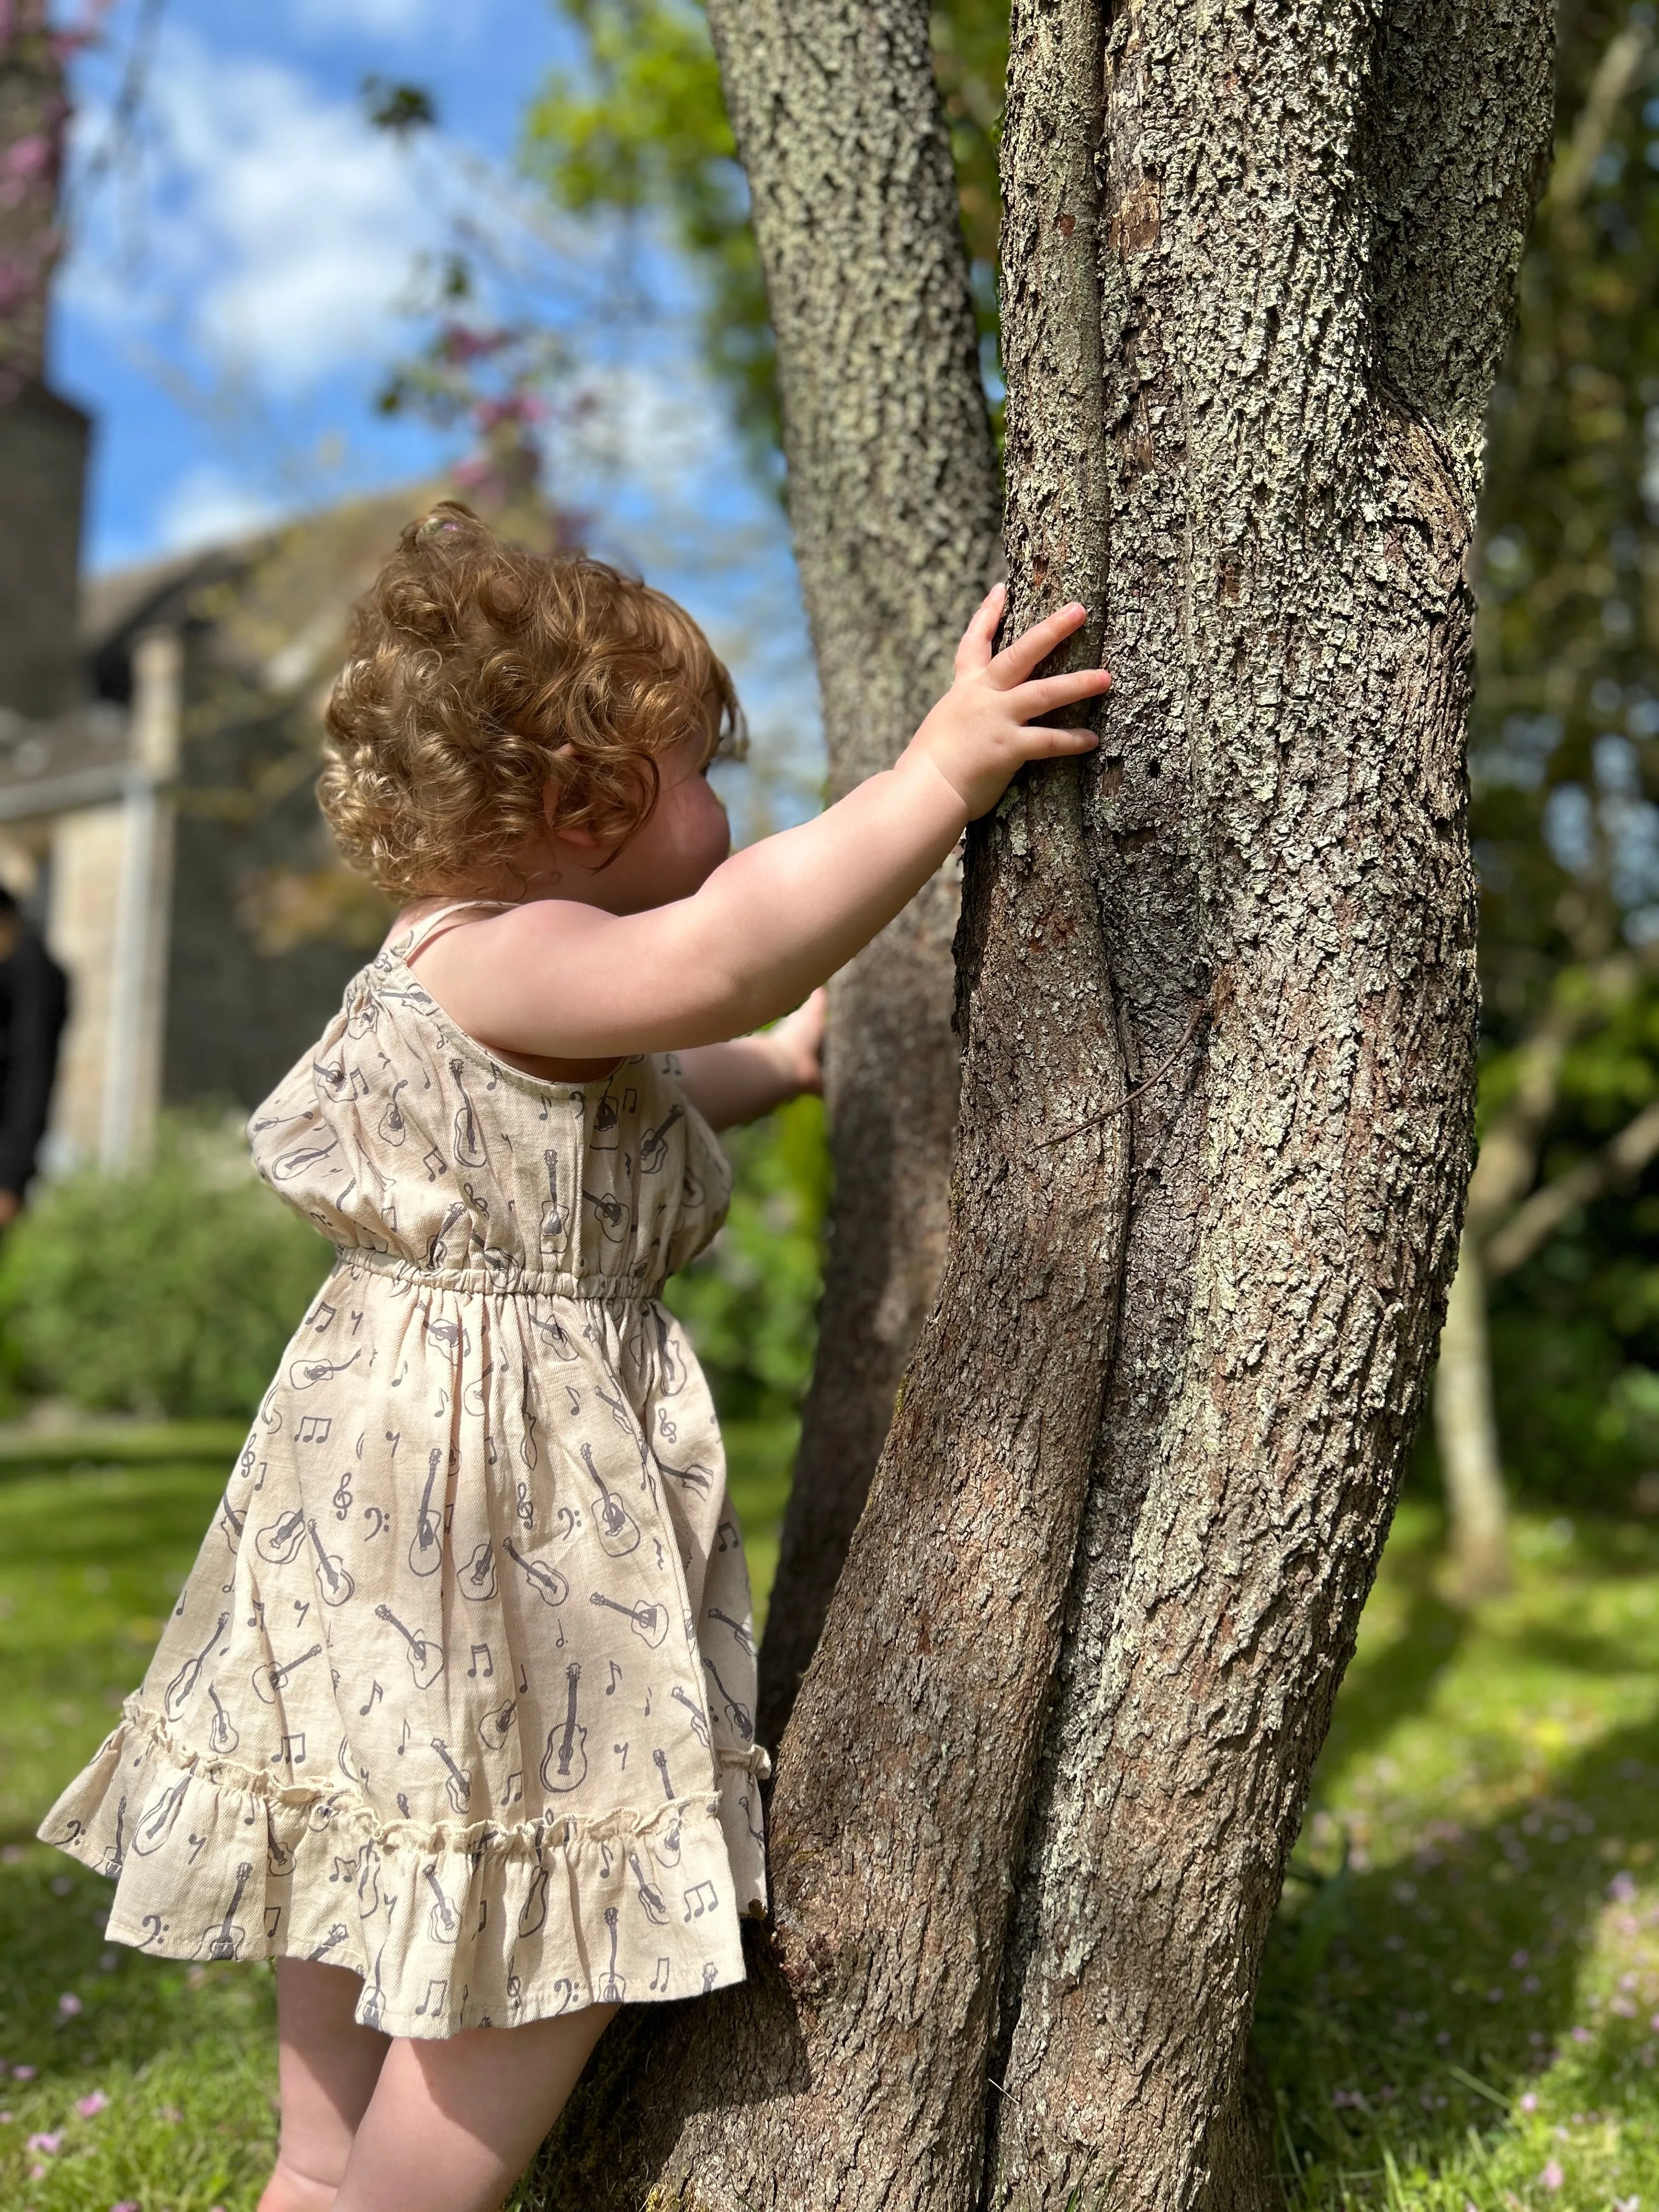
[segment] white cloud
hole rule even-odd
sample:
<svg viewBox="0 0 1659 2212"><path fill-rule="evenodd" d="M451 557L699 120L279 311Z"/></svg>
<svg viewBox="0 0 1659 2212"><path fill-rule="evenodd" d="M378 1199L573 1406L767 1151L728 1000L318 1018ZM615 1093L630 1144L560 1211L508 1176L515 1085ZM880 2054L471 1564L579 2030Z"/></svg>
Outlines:
<svg viewBox="0 0 1659 2212"><path fill-rule="evenodd" d="M205 462L193 466L173 485L155 519L155 549L166 553L184 552L250 534L276 519L280 509L268 496L216 463Z"/></svg>
<svg viewBox="0 0 1659 2212"><path fill-rule="evenodd" d="M318 38L363 33L398 39L410 36L425 28L433 13L429 0L296 0L294 19L297 28L305 35Z"/></svg>
<svg viewBox="0 0 1659 2212"><path fill-rule="evenodd" d="M276 397L291 397L344 366L384 356L396 346L395 307L418 252L441 238L443 212L398 143L368 125L349 102L325 97L299 73L280 63L211 52L187 32L167 38L151 88L161 150L148 212L146 265L137 278L113 283L95 234L67 277L77 301L106 325L135 336L159 319L179 319L200 352ZM357 0L357 5L391 7L393 0Z"/></svg>

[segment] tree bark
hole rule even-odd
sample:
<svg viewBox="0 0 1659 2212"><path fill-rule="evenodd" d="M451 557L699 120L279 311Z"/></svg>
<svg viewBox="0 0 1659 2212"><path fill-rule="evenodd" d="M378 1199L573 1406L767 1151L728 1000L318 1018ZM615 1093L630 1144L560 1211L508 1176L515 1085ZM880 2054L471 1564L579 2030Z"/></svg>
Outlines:
<svg viewBox="0 0 1659 2212"><path fill-rule="evenodd" d="M45 0L13 0L0 23L0 153L4 155L9 190L0 197L0 405L14 398L25 384L44 376L51 276L61 250L58 207L64 140L69 112L61 50L52 35Z"/></svg>
<svg viewBox="0 0 1659 2212"><path fill-rule="evenodd" d="M1434 1389L1434 1419L1448 1512L1452 1594L1460 1603L1474 1605L1506 1589L1510 1583L1507 1509L1493 1401L1488 1338L1486 1276L1478 1244L1466 1224L1455 1277L1450 1288Z"/></svg>
<svg viewBox="0 0 1659 2212"><path fill-rule="evenodd" d="M777 346L793 532L822 689L832 799L890 763L949 679L963 623L1000 568L998 471L977 365L977 339L950 146L933 76L926 8L917 1L711 0L708 11L750 191ZM957 879L952 867L832 985L826 1085L835 1182L819 1340L761 1663L759 1735L776 1744L811 1653L890 1422L902 1370L939 1277L959 1071L951 1020Z"/></svg>
<svg viewBox="0 0 1659 2212"><path fill-rule="evenodd" d="M1176 1062L1137 1102L1122 1315L1007 1963L986 2189L991 2205L1236 2208L1271 2194L1245 2055L1261 1944L1389 1516L1454 1264L1469 1140L1476 986L1463 761L1471 609L1466 576L1483 416L1549 125L1550 21L1543 0L1396 0L1388 8L1132 0L1105 11L1102 294L1111 555L1106 656L1118 675L1108 746L1091 794L1094 860L1133 1081ZM1042 62L1055 13L1084 26L1089 0L1018 0L1010 90Z"/></svg>

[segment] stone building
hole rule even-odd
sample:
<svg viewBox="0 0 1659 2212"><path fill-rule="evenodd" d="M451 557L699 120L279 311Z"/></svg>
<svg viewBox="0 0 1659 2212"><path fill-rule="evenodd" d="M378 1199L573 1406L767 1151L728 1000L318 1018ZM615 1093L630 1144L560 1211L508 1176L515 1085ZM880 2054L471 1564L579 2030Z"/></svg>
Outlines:
<svg viewBox="0 0 1659 2212"><path fill-rule="evenodd" d="M409 492L335 507L241 542L98 578L83 588L73 664L28 678L21 656L0 652L0 878L23 900L70 976L72 997L51 1138L52 1165L96 1161L112 1169L143 1161L162 1106L254 1105L321 1027L349 975L385 932L387 909L335 856L313 799L321 699L341 656L347 616L421 496ZM29 669L43 662L36 620Z"/></svg>

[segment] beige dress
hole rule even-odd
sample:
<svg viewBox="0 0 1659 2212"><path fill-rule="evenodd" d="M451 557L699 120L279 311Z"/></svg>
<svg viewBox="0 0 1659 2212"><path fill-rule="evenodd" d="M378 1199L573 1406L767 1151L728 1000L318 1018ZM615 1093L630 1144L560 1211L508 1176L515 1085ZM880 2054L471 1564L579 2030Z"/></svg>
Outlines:
<svg viewBox="0 0 1659 2212"><path fill-rule="evenodd" d="M742 1978L739 1917L764 1911L765 1884L749 1584L714 1411L695 1357L658 1291L714 1235L728 1196L727 1164L665 1056L635 1059L581 1085L539 1081L499 1061L452 1025L405 962L437 915L379 955L351 983L337 1018L249 1125L260 1174L337 1247L337 1262L289 1345L157 1652L121 1723L47 1816L40 1834L116 1881L109 1936L160 1955L209 1960L285 1955L331 1961L362 1976L360 2021L419 2038L537 2020L599 2002L679 1998Z"/></svg>

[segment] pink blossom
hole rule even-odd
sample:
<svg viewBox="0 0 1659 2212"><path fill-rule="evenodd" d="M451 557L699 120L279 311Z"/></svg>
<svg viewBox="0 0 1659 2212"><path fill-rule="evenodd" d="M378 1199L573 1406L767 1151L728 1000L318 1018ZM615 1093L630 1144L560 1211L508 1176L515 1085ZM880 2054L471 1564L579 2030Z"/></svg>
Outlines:
<svg viewBox="0 0 1659 2212"><path fill-rule="evenodd" d="M1578 2024L1571 2029L1571 2040L1581 2045L1591 2042L1594 2039L1590 2029Z"/></svg>
<svg viewBox="0 0 1659 2212"><path fill-rule="evenodd" d="M125 2199L109 2207L109 2212L142 2212L142 2209L137 2200Z"/></svg>
<svg viewBox="0 0 1659 2212"><path fill-rule="evenodd" d="M109 2099L101 2090L95 2090L77 2101L76 2108L78 2114L84 2118L93 2118L107 2108Z"/></svg>
<svg viewBox="0 0 1659 2212"><path fill-rule="evenodd" d="M9 175L33 179L43 175L52 165L53 155L52 142L45 134L36 133L15 141L6 152L2 166Z"/></svg>
<svg viewBox="0 0 1659 2212"><path fill-rule="evenodd" d="M34 2066L25 2064L14 2065L12 2070L13 2077L17 2080L27 2081L36 2078L37 2069Z"/></svg>
<svg viewBox="0 0 1659 2212"><path fill-rule="evenodd" d="M1565 2179L1564 2170L1557 2160L1552 2158L1542 2170L1539 2178L1541 2187L1550 2191L1558 2191L1564 2185Z"/></svg>
<svg viewBox="0 0 1659 2212"><path fill-rule="evenodd" d="M1519 2100L1519 2110L1524 2113L1530 2114L1536 2112L1538 2100L1534 2094L1528 2090Z"/></svg>
<svg viewBox="0 0 1659 2212"><path fill-rule="evenodd" d="M12 2124L15 2116L9 2110L0 2110L0 2125Z"/></svg>
<svg viewBox="0 0 1659 2212"><path fill-rule="evenodd" d="M62 1993L58 2002L58 2011L61 2018L72 2018L78 2015L83 2008L82 1999L73 1992Z"/></svg>
<svg viewBox="0 0 1659 2212"><path fill-rule="evenodd" d="M27 2151L49 2156L57 2154L61 2148L63 2138L61 2132L40 2132L32 2135L27 2139L25 2147Z"/></svg>
<svg viewBox="0 0 1659 2212"><path fill-rule="evenodd" d="M1621 1905L1627 1905L1634 1899L1638 1893L1638 1886L1632 1875L1626 1870L1620 1870L1607 1885L1607 1894L1612 1900Z"/></svg>

